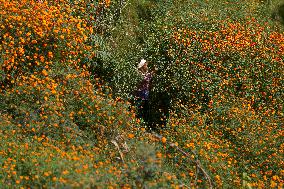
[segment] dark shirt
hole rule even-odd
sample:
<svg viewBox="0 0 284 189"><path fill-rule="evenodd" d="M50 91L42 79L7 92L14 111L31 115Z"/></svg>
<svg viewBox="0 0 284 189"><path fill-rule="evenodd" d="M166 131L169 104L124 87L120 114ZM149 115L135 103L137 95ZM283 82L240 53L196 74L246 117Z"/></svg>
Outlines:
<svg viewBox="0 0 284 189"><path fill-rule="evenodd" d="M140 83L138 87L137 93L139 93L136 95L144 100L148 100L149 98L149 94L150 82L152 78L152 74L148 72L146 74L142 73L142 77L143 77L141 82Z"/></svg>

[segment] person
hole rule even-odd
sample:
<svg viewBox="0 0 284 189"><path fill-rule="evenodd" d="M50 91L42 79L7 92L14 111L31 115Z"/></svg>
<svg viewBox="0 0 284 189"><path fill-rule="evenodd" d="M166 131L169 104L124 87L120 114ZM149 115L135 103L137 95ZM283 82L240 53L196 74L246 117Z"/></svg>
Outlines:
<svg viewBox="0 0 284 189"><path fill-rule="evenodd" d="M142 78L138 84L137 89L135 95L135 103L137 110L137 118L141 118L146 122L147 128L153 131L157 131L161 128L165 127L167 123L169 117L169 113L171 98L167 92L156 92L150 96L150 92L152 87L152 79L158 70L154 66L154 71L150 71L148 67L148 62L144 59L142 59L137 67L138 72Z"/></svg>
<svg viewBox="0 0 284 189"><path fill-rule="evenodd" d="M145 59L141 59L141 60L137 67L139 73L142 77L142 79L139 83L137 89L135 97L136 99L136 105L138 109L138 117L143 119L146 123L149 121L149 97L151 81L152 77L153 77L154 71L150 72L148 67L148 63Z"/></svg>

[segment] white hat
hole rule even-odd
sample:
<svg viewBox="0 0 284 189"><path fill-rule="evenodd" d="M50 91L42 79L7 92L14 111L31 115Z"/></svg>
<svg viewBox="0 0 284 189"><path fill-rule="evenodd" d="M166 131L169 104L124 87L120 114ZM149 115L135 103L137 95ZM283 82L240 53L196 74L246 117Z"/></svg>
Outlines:
<svg viewBox="0 0 284 189"><path fill-rule="evenodd" d="M146 62L146 60L145 59L141 59L140 63L138 65L138 69L142 68Z"/></svg>

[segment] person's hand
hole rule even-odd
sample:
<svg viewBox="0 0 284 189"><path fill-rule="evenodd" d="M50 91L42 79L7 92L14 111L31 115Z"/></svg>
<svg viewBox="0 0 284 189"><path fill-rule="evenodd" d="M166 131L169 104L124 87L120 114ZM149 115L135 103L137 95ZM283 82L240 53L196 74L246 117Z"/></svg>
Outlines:
<svg viewBox="0 0 284 189"><path fill-rule="evenodd" d="M152 73L156 73L158 70L157 66L154 66L153 69Z"/></svg>
<svg viewBox="0 0 284 189"><path fill-rule="evenodd" d="M157 66L154 66L154 71L158 71L158 70Z"/></svg>

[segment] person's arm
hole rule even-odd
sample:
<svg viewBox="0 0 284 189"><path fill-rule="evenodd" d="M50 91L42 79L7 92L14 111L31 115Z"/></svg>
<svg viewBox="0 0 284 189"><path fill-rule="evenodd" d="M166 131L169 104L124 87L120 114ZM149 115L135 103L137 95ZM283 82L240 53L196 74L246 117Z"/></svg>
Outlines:
<svg viewBox="0 0 284 189"><path fill-rule="evenodd" d="M154 66L154 69L150 72L153 77L154 73L155 75L158 70L156 66Z"/></svg>

